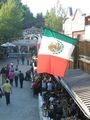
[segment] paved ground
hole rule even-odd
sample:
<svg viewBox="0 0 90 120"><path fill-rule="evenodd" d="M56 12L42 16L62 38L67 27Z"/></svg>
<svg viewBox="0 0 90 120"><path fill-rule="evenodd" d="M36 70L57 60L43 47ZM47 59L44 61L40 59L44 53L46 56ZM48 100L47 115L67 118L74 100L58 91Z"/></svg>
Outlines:
<svg viewBox="0 0 90 120"><path fill-rule="evenodd" d="M37 97L33 97L32 90L30 87L31 85L29 81L24 81L24 87L22 88L18 87L17 89L14 85L13 87L13 90L11 96L11 103L8 107L5 103L5 100L4 95L0 102L0 120L40 120L39 116L38 103L38 99ZM14 62L16 65L16 60L12 59L8 60L10 59L4 61L0 61L0 68L3 64L4 65L7 63ZM19 68L20 69L24 72L28 69L29 69L29 66L25 65L21 65L20 63Z"/></svg>

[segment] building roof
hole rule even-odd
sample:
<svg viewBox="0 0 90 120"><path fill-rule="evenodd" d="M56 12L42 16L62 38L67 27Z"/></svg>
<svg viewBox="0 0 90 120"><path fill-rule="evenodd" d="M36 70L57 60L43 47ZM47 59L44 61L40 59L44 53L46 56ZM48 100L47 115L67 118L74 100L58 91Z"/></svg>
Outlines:
<svg viewBox="0 0 90 120"><path fill-rule="evenodd" d="M20 46L36 46L37 44L37 40L35 39L31 40L23 39L22 40L18 40L13 42L15 45Z"/></svg>
<svg viewBox="0 0 90 120"><path fill-rule="evenodd" d="M61 83L68 92L73 99L82 111L86 117L90 119L90 74L86 73L83 71L79 69L72 69L68 70L64 79L61 79L60 83L61 81Z"/></svg>

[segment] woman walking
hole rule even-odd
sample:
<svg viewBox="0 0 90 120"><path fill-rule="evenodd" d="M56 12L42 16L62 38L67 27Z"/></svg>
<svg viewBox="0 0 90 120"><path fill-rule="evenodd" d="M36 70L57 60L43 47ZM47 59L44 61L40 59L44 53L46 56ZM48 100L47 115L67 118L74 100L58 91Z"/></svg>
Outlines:
<svg viewBox="0 0 90 120"><path fill-rule="evenodd" d="M14 71L12 69L9 73L9 76L8 77L10 81L10 84L13 86L14 75Z"/></svg>

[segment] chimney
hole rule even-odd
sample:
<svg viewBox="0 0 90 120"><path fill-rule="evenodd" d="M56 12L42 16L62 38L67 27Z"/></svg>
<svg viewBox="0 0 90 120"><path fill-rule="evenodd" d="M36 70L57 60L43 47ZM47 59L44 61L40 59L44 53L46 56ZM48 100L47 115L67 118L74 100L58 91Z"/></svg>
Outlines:
<svg viewBox="0 0 90 120"><path fill-rule="evenodd" d="M68 7L67 10L67 17L69 17L73 15L72 7Z"/></svg>

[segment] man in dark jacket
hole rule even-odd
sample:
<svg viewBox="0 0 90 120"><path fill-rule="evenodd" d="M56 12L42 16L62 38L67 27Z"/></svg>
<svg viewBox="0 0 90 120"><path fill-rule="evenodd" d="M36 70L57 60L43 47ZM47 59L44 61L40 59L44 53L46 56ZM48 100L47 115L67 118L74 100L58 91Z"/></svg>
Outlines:
<svg viewBox="0 0 90 120"><path fill-rule="evenodd" d="M23 88L24 75L21 71L19 71L19 75L20 87Z"/></svg>
<svg viewBox="0 0 90 120"><path fill-rule="evenodd" d="M25 79L26 81L30 81L31 79L31 71L29 70L25 72L27 73L26 74Z"/></svg>
<svg viewBox="0 0 90 120"><path fill-rule="evenodd" d="M6 71L7 73L6 68L5 66L3 67L2 68L0 72L2 76L2 83L3 85L6 81Z"/></svg>

